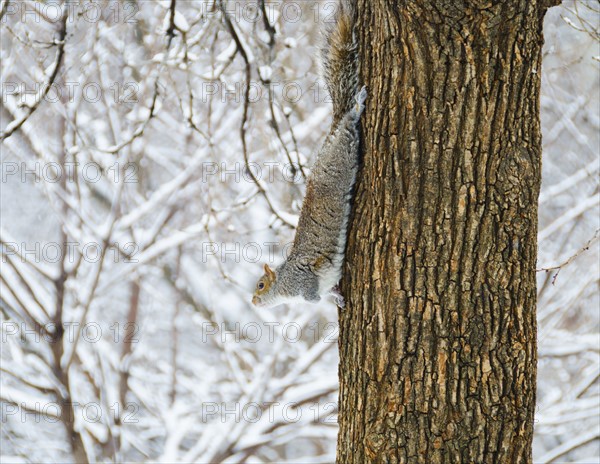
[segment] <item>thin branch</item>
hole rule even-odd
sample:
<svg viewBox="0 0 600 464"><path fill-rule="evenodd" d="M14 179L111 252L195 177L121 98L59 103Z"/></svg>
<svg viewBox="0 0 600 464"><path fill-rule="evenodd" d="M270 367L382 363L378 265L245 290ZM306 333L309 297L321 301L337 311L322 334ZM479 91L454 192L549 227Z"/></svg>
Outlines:
<svg viewBox="0 0 600 464"><path fill-rule="evenodd" d="M5 14L8 8L8 6L11 0L2 0L2 4L0 8L0 21L1 21Z"/></svg>
<svg viewBox="0 0 600 464"><path fill-rule="evenodd" d="M7 127L4 132L0 133L0 141L4 140L9 137L22 126L37 109L46 97L50 89L54 83L57 76L64 57L67 32L68 8L68 2L63 3L63 9L61 21L59 24L58 39L53 42L57 47L57 52L52 71L42 90L41 94L33 104L27 106L27 110L20 119L12 121Z"/></svg>
<svg viewBox="0 0 600 464"><path fill-rule="evenodd" d="M97 150L105 153L112 154L116 154L126 147L132 144L135 140L143 135L146 128L149 123L156 113L156 104L159 94L159 81L158 76L154 83L154 90L148 116L145 119L138 127L132 135L131 137L114 146L104 149L97 148Z"/></svg>
<svg viewBox="0 0 600 464"><path fill-rule="evenodd" d="M15 315L21 318L24 322L28 322L33 328L37 334L46 340L46 336L50 335L45 326L40 323L26 308L25 304L20 298L17 293L10 285L5 279L1 273L0 275L0 282L4 284L9 293L20 307L22 311L17 313L15 310Z"/></svg>
<svg viewBox="0 0 600 464"><path fill-rule="evenodd" d="M296 227L280 215L277 211L269 198L265 189L250 168L249 157L246 135L250 101L251 75L251 66L248 53L245 49L239 36L227 12L222 0L219 3L226 26L228 31L236 44L237 48L245 63L245 91L242 121L240 127L240 132L242 144L245 167L248 174L257 187L264 198L272 213L284 224L293 229Z"/></svg>
<svg viewBox="0 0 600 464"><path fill-rule="evenodd" d="M167 50L170 49L171 44L174 37L177 29L175 22L176 4L176 0L171 0L169 8L169 14L170 12L169 21L169 25L166 33L168 40L167 46Z"/></svg>
<svg viewBox="0 0 600 464"><path fill-rule="evenodd" d="M554 266L540 268L535 270L538 272L542 272L543 271L547 273L554 270L558 271L553 275L552 280L552 284L554 285L557 277L561 270L575 260L579 256L583 253L589 250L590 246L599 238L600 229L597 229L594 234L592 238L587 241L586 244L573 255L561 263Z"/></svg>
<svg viewBox="0 0 600 464"><path fill-rule="evenodd" d="M290 153L282 137L280 128L275 115L274 94L270 78L266 79L259 73L260 80L268 89L268 97L272 126L288 160L293 176L297 172ZM269 40L268 44L269 48L269 66L272 66L275 57L276 35L276 29L270 22L266 9L265 0L261 0L260 4L261 8L264 26L269 35ZM298 168L305 182L308 178L298 156L297 160ZM297 148L295 138L290 125L290 131L297 154ZM283 110L282 112L289 126L289 121Z"/></svg>
<svg viewBox="0 0 600 464"><path fill-rule="evenodd" d="M593 430L586 433L580 434L553 449L541 457L538 462L546 464L550 464L560 457L578 448L599 438L600 434L597 430Z"/></svg>

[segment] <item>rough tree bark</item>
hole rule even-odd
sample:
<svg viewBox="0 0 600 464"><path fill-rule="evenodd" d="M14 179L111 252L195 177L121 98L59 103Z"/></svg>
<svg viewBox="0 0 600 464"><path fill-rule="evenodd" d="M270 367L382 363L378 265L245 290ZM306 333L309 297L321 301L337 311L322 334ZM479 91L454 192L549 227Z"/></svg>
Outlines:
<svg viewBox="0 0 600 464"><path fill-rule="evenodd" d="M340 428L338 447L338 463L531 463L536 381L536 299L537 205L541 168L541 143L539 105L543 16L552 1L528 0L486 1L446 0L357 0L362 77L370 92L363 121L364 163L357 186L354 214L351 222L343 284L346 306L340 313Z"/></svg>

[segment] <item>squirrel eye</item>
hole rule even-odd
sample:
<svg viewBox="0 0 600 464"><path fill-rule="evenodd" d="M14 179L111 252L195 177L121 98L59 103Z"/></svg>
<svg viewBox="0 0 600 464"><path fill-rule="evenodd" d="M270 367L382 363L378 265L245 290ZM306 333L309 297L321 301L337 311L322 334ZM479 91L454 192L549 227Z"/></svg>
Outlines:
<svg viewBox="0 0 600 464"><path fill-rule="evenodd" d="M264 288L264 284L261 280L261 282L259 282L257 286L259 290L262 290Z"/></svg>

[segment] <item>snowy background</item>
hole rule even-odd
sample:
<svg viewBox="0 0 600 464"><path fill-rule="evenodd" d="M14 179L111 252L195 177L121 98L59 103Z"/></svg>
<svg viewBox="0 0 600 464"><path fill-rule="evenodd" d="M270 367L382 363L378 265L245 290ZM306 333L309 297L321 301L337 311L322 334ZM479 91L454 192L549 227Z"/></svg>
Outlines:
<svg viewBox="0 0 600 464"><path fill-rule="evenodd" d="M1 220L0 304L2 321L1 382L1 462L72 462L70 435L81 436L89 462L173 462L322 463L334 461L337 429L337 316L333 303L288 306L258 311L249 302L263 262L278 265L289 248L302 199L305 177L330 123L330 106L317 70L318 25L331 18L336 3L311 1L227 2L223 11L211 1L80 0L71 3L1 0ZM539 389L534 448L535 462L600 462L599 232L600 66L598 2L566 3L549 11L546 19L542 100L544 148L539 237Z"/></svg>

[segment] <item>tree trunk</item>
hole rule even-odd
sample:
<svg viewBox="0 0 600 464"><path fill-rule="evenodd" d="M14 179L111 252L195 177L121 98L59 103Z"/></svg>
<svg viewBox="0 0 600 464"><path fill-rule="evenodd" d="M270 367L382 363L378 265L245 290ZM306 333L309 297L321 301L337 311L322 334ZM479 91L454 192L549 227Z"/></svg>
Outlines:
<svg viewBox="0 0 600 464"><path fill-rule="evenodd" d="M531 463L536 383L536 293L537 207L541 169L541 143L539 105L543 14L550 3L537 0L508 0L503 2L424 0L407 1L357 0L362 80L370 89L363 129L364 164L359 178L349 236L343 284L346 306L340 313L340 430L338 444L338 463Z"/></svg>

